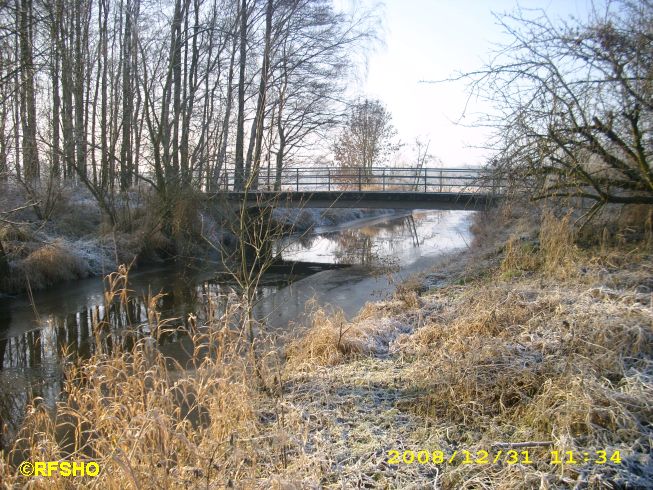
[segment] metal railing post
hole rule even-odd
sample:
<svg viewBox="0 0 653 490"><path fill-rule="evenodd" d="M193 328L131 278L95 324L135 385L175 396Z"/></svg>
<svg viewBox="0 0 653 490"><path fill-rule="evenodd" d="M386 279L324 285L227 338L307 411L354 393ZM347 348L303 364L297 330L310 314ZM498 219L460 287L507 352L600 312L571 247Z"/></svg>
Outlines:
<svg viewBox="0 0 653 490"><path fill-rule="evenodd" d="M439 188L439 192L442 193L443 189L443 172L444 171L440 170L440 179Z"/></svg>
<svg viewBox="0 0 653 490"><path fill-rule="evenodd" d="M383 171L382 180L382 190L385 191L386 179L386 171L384 167Z"/></svg>
<svg viewBox="0 0 653 490"><path fill-rule="evenodd" d="M296 171L296 191L299 192L299 168L297 168Z"/></svg>
<svg viewBox="0 0 653 490"><path fill-rule="evenodd" d="M427 168L424 168L424 191L426 194L427 190Z"/></svg>
<svg viewBox="0 0 653 490"><path fill-rule="evenodd" d="M362 169L363 168L359 167L358 172L358 183L359 191L362 191Z"/></svg>
<svg viewBox="0 0 653 490"><path fill-rule="evenodd" d="M329 168L328 170L328 191L332 190L331 189L331 173Z"/></svg>

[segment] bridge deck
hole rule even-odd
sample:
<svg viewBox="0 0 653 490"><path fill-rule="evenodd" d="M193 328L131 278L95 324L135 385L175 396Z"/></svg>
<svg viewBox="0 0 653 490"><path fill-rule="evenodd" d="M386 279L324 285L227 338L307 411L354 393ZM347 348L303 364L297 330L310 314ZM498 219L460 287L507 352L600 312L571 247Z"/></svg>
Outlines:
<svg viewBox="0 0 653 490"><path fill-rule="evenodd" d="M247 192L232 190L236 187L234 171L222 174L218 185L221 189L209 198L218 200L222 199L236 204L246 200L249 206L256 207L270 206L281 207L352 208L357 207L370 208L474 210L484 209L496 202L501 190L500 184L492 180L485 169L477 168L456 169L442 168L388 168L382 167L346 169L313 167L309 168L288 168L276 176L260 174L256 182L250 182L250 188ZM275 192L271 188L280 189Z"/></svg>
<svg viewBox="0 0 653 490"><path fill-rule="evenodd" d="M477 210L481 210L491 206L497 201L497 196L481 193L464 193L452 192L430 193L386 191L288 191L275 192L265 191L258 192L250 191L246 193L233 191L215 195L216 199L224 199L235 204L246 200L251 207L263 207L267 206L282 207L341 208L377 208L400 209Z"/></svg>

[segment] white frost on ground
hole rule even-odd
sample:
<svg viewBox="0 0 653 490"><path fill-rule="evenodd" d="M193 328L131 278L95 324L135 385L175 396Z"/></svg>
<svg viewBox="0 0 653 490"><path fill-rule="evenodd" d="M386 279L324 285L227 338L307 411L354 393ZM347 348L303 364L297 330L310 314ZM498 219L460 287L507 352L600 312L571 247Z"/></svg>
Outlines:
<svg viewBox="0 0 653 490"><path fill-rule="evenodd" d="M294 225L296 230L301 231L320 226L331 226L363 218L383 215L388 214L392 214L395 210L389 209L338 208L305 208L301 209L295 208L276 208L273 212L273 218L288 225Z"/></svg>
<svg viewBox="0 0 653 490"><path fill-rule="evenodd" d="M96 238L82 239L74 241L68 242L69 246L68 250L75 256L84 261L87 265L90 275L95 276L105 274L116 267L115 250L112 244L108 243L106 239Z"/></svg>

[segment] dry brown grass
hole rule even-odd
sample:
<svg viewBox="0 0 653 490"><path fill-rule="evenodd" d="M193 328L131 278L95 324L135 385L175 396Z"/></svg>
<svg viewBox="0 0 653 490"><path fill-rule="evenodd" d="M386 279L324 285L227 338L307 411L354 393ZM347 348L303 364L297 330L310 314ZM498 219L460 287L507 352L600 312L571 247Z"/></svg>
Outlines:
<svg viewBox="0 0 653 490"><path fill-rule="evenodd" d="M291 370L311 370L318 366L333 366L362 355L368 355L374 352L374 334L376 329L364 326L361 322L348 322L341 310L329 311L319 307L314 302L310 307L310 322L308 330L297 339L291 342L285 351L286 367Z"/></svg>
<svg viewBox="0 0 653 490"><path fill-rule="evenodd" d="M472 243L475 249L487 249L489 244L500 244L506 242L511 235L528 237L536 235L541 219L539 213L526 203L522 204L508 201L499 206L475 213L471 221L470 229L473 235Z"/></svg>
<svg viewBox="0 0 653 490"><path fill-rule="evenodd" d="M311 371L324 366L333 366L365 356L384 354L388 352L391 342L409 328L411 313L421 305L416 291L406 287L400 287L392 300L375 303L367 303L351 322L347 322L341 310L329 311L312 303L310 307L310 322L306 331L290 342L285 351L285 366L289 372L302 371Z"/></svg>
<svg viewBox="0 0 653 490"><path fill-rule="evenodd" d="M238 322L240 307L237 303L230 306L222 319L212 318L204 325L197 325L194 319L188 332L190 345L189 360L183 367L157 350L157 341L169 325L155 310L158 297L152 297L148 313L150 334L117 335L108 332L105 321L95 321L95 351L89 359L71 362L65 369L66 379L61 400L53 413L36 398L32 403L12 449L0 458L0 480L3 488L68 488L84 486L114 489L139 488L177 488L192 487L213 488L234 485L250 489L263 467L272 471L279 466L286 446L278 445L276 433L260 434L260 393L243 337L231 326ZM21 477L17 469L18 463L25 461L95 461L101 466L101 473L97 478ZM107 310L118 313L129 299L125 289L127 272L124 268L108 277Z"/></svg>
<svg viewBox="0 0 653 490"><path fill-rule="evenodd" d="M537 269L539 265L539 260L532 243L524 242L518 237L512 235L505 244L503 258L501 264L501 272L504 277L510 277L523 274L525 272L531 272Z"/></svg>
<svg viewBox="0 0 653 490"><path fill-rule="evenodd" d="M69 252L64 242L60 241L55 242L44 245L31 252L26 258L18 263L16 269L13 273L13 280L23 283L29 282L31 288L38 289L44 288L60 282L86 277L88 273L87 265L83 260Z"/></svg>
<svg viewBox="0 0 653 490"><path fill-rule="evenodd" d="M578 242L587 247L612 247L623 246L631 242L637 242L647 245L650 249L653 244L653 205L610 206L608 205L603 212L598 215L586 226L578 231Z"/></svg>
<svg viewBox="0 0 653 490"><path fill-rule="evenodd" d="M0 227L0 241L6 242L10 242L14 241L23 242L34 240L33 233L27 225L21 224L17 225L9 224L2 224Z"/></svg>
<svg viewBox="0 0 653 490"><path fill-rule="evenodd" d="M558 219L552 212L545 212L542 218L537 239L530 239L528 235L514 234L510 236L504 246L503 257L500 268L503 277L512 277L522 275L529 272L540 271L547 276L562 279L577 272L580 254L576 245L574 229L570 221L570 214Z"/></svg>
<svg viewBox="0 0 653 490"><path fill-rule="evenodd" d="M637 488L637 473L644 472L644 478L653 478L653 471L638 468L646 456L653 410L653 315L651 295L634 288L638 275L633 269L651 270L653 259L645 253L625 255L614 248L600 260L590 252L581 255L574 245L565 220L545 218L539 251L529 251L528 266L540 273L519 278L479 280L465 288L444 288L429 298L442 306L438 314L402 342L401 352L413 356L411 383L418 396L398 403L401 407L433 421L432 437L455 440L471 449L488 449L497 442L551 441L560 450L620 450L627 460L621 465L584 466L581 477L612 489L610 481L628 481ZM516 488L529 481L565 488L579 483L579 472L573 467L552 467L542 453L539 464L520 467L520 473L475 465L451 467L442 480L445 488ZM601 264L609 255L621 256L618 275L629 269L631 282L619 288L615 278ZM525 261L507 247L512 269Z"/></svg>
<svg viewBox="0 0 653 490"><path fill-rule="evenodd" d="M550 276L561 278L573 273L577 270L576 265L579 254L575 242L575 233L570 221L572 215L568 214L561 218L557 218L552 213L548 212L544 214L539 234L540 248L540 254L542 261L542 269L544 273Z"/></svg>
<svg viewBox="0 0 653 490"><path fill-rule="evenodd" d="M293 370L303 370L310 369L316 366L330 366L338 364L358 355L368 352L366 332L362 331L359 327L346 321L344 314L340 309L330 313L313 303L310 313L310 321L308 329L300 338L290 343L286 351L286 366Z"/></svg>

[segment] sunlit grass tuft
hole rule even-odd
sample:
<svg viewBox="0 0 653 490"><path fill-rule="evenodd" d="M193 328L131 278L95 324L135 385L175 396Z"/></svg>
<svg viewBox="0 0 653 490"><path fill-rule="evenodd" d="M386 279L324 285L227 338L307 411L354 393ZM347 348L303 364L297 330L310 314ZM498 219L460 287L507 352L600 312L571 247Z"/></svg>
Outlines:
<svg viewBox="0 0 653 490"><path fill-rule="evenodd" d="M70 361L66 368L62 397L53 412L37 398L29 405L26 418L13 446L2 459L0 474L5 485L47 484L48 488L70 488L71 479L58 476L24 478L16 471L20 461L96 461L103 470L97 478L75 478L75 485L94 485L98 488L176 488L208 482L244 481L257 475L258 454L262 453L268 463L274 458L269 452L264 454L259 443L253 444L252 439L259 431L257 382L253 382L251 359L246 355L241 336L233 328L239 305L233 305L222 318L209 319L205 325L197 325L188 332L188 359L184 366L163 355L156 345L169 325L154 311L158 300L154 296L149 304L148 319L150 335L107 333L108 323L95 321L95 351L90 358ZM106 298L109 311L118 312L129 299L126 289L127 269L123 268L108 278Z"/></svg>

